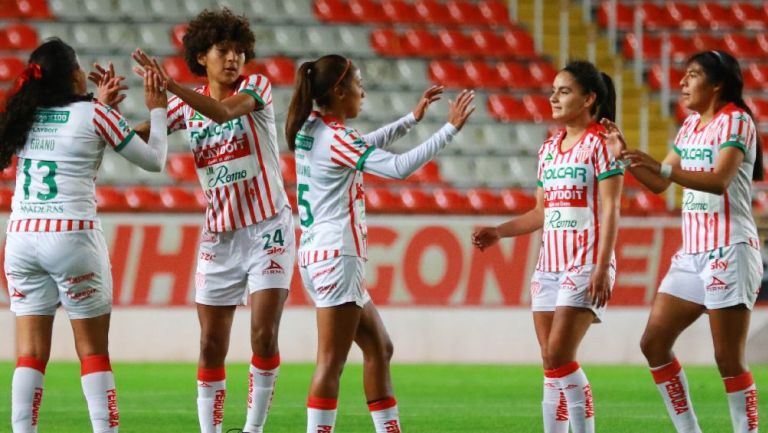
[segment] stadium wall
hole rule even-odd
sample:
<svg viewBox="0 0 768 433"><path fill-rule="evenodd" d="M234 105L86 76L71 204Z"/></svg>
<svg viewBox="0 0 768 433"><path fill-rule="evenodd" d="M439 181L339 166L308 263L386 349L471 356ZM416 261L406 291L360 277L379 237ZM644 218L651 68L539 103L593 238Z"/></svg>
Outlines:
<svg viewBox="0 0 768 433"><path fill-rule="evenodd" d="M368 288L394 338L397 362L426 362L537 363L539 356L530 313L528 283L538 256L539 238L536 234L505 241L481 254L468 242L474 226L499 223L504 217L456 217L436 216L373 216L369 218L369 261L367 266ZM193 361L197 359L198 326L194 308L194 276L201 215L107 214L101 219L113 266L115 307L112 321L111 352L114 359L130 361ZM604 323L593 327L582 346L580 359L593 363L643 363L638 344L648 313L648 306L675 250L681 244L678 218L622 218L617 250L618 280ZM294 274L289 304L282 322L280 345L285 361L313 361L315 354L315 333L314 312L302 288L298 272ZM712 363L712 344L705 316L686 332L676 351L688 363ZM246 307L237 310L230 359L245 361L250 358L248 319L249 311ZM59 314L56 323L53 358L76 359L66 315ZM768 337L768 310L757 308L752 321L752 348L767 347ZM13 315L7 311L8 290L0 291L0 326L8 331L13 328ZM0 359L13 359L13 341L0 341ZM768 362L768 350L752 350L751 362ZM361 356L356 352L351 359L359 361Z"/></svg>

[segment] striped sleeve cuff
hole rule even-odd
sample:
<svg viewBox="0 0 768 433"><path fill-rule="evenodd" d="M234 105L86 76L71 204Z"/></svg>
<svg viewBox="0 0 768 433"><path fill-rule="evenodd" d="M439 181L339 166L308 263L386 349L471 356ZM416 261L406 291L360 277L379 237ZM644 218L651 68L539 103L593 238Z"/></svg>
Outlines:
<svg viewBox="0 0 768 433"><path fill-rule="evenodd" d="M260 106L262 106L266 105L264 101L259 94L254 91L250 89L244 89L240 90L240 93L244 93L249 95L253 97L257 102Z"/></svg>
<svg viewBox="0 0 768 433"><path fill-rule="evenodd" d="M673 148L674 152L678 154L678 155L682 155L682 153L680 149L676 146L673 146Z"/></svg>
<svg viewBox="0 0 768 433"><path fill-rule="evenodd" d="M359 171L362 171L364 167L365 162L369 156L376 148L375 146L369 146L368 148L358 160L355 169Z"/></svg>
<svg viewBox="0 0 768 433"><path fill-rule="evenodd" d="M624 173L624 169L613 169L602 173L597 176L598 181L600 181L613 176L619 175L623 175Z"/></svg>
<svg viewBox="0 0 768 433"><path fill-rule="evenodd" d="M726 142L721 144L719 147L721 150L727 147L735 147L742 151L746 156L747 152L746 146L743 143L735 141L728 141Z"/></svg>
<svg viewBox="0 0 768 433"><path fill-rule="evenodd" d="M120 152L131 140L134 136L136 131L132 130L131 131L123 140L123 141L116 146L115 145L115 150L116 152Z"/></svg>

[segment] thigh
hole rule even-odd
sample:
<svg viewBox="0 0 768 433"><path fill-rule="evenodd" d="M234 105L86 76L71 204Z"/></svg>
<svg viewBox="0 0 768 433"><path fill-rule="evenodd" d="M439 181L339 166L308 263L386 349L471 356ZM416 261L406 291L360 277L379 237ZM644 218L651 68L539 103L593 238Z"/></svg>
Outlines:
<svg viewBox="0 0 768 433"><path fill-rule="evenodd" d="M546 368L557 368L571 361L575 360L577 350L582 340L590 326L594 320L594 315L593 311L587 308L564 306L559 306L555 311L548 340L547 356L547 360L549 364Z"/></svg>
<svg viewBox="0 0 768 433"><path fill-rule="evenodd" d="M54 316L40 315L31 315L29 316L17 316L15 323L16 347L16 353L18 357L25 356L32 357L40 360L47 361L50 354Z"/></svg>
<svg viewBox="0 0 768 433"><path fill-rule="evenodd" d="M318 332L318 362L337 364L342 364L346 359L357 331L363 309L354 303L345 303L345 304L324 308L317 308L316 313Z"/></svg>
<svg viewBox="0 0 768 433"><path fill-rule="evenodd" d="M293 276L296 252L296 242L292 215L289 208L285 208L274 217L247 228L242 234L247 237L247 253L243 256L247 260L248 284L250 294L260 290L276 288L289 290Z"/></svg>
<svg viewBox="0 0 768 433"><path fill-rule="evenodd" d="M361 349L364 354L381 354L391 351L391 339L381 318L378 311L373 302L369 302L363 307L357 330L354 340Z"/></svg>
<svg viewBox="0 0 768 433"><path fill-rule="evenodd" d="M535 311L533 314L533 320L537 339L540 349L542 360L547 360L547 346L554 318L554 311Z"/></svg>
<svg viewBox="0 0 768 433"><path fill-rule="evenodd" d="M195 301L198 305L217 306L228 306L245 305L247 299L246 295L247 273L241 252L243 238L237 234L246 228L230 232L215 233L203 230L199 247L197 267L195 278Z"/></svg>
<svg viewBox="0 0 768 433"><path fill-rule="evenodd" d="M645 330L643 338L652 340L664 345L671 347L674 342L682 332L686 329L705 312L705 308L701 305L672 295L668 293L658 293L654 299L651 310Z"/></svg>
<svg viewBox="0 0 768 433"><path fill-rule="evenodd" d="M278 328L281 318L285 302L288 296L288 290L284 289L266 289L255 292L250 295L251 311L251 325L253 329Z"/></svg>
<svg viewBox="0 0 768 433"><path fill-rule="evenodd" d="M214 306L197 304L197 308L198 318L201 330L201 334L205 339L222 340L228 342L236 307L234 306Z"/></svg>
<svg viewBox="0 0 768 433"><path fill-rule="evenodd" d="M7 281L11 310L18 316L54 316L60 302L58 288L56 282L41 264L37 254L39 233L8 233L6 240L4 269Z"/></svg>
<svg viewBox="0 0 768 433"><path fill-rule="evenodd" d="M760 251L746 243L741 243L714 250L704 254L702 258L702 279L706 282L705 305L709 310L719 309L742 305L749 309L753 309L761 283L763 271Z"/></svg>

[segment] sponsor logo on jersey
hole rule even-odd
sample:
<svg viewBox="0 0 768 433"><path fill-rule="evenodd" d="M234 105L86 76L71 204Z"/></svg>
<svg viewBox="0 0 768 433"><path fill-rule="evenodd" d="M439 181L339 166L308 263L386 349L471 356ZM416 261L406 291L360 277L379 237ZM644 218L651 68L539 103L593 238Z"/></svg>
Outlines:
<svg viewBox="0 0 768 433"><path fill-rule="evenodd" d="M587 169L582 167L568 166L558 166L560 167L547 168L543 170L543 179L546 180L571 179L581 179L582 182L586 182L587 174Z"/></svg>
<svg viewBox="0 0 768 433"><path fill-rule="evenodd" d="M693 147L689 148L684 148L680 149L681 153L681 157L683 160L696 161L706 161L711 164L713 161L713 153L712 149L706 148L700 148Z"/></svg>
<svg viewBox="0 0 768 433"><path fill-rule="evenodd" d="M250 148L247 136L236 137L229 141L193 149L193 153L195 161L196 167L203 168L240 158L250 155Z"/></svg>
<svg viewBox="0 0 768 433"><path fill-rule="evenodd" d="M590 157L592 152L592 148L586 143L581 143L576 150L576 160L580 163L584 164L588 161Z"/></svg>
<svg viewBox="0 0 768 433"><path fill-rule="evenodd" d="M74 292L71 290L67 291L67 296L71 299L75 301L81 301L89 298L97 292L97 288L88 288L78 292Z"/></svg>
<svg viewBox="0 0 768 433"><path fill-rule="evenodd" d="M224 403L226 395L226 390L221 389L216 391L214 399L213 412L213 424L218 425L222 424L223 420L224 412Z"/></svg>
<svg viewBox="0 0 768 433"><path fill-rule="evenodd" d="M298 176L311 177L311 170L309 165L301 164L297 164L296 167L296 173Z"/></svg>
<svg viewBox="0 0 768 433"><path fill-rule="evenodd" d="M727 284L721 280L716 277L712 277L712 281L707 285L707 290L712 291L722 290L726 290L727 288Z"/></svg>
<svg viewBox="0 0 768 433"><path fill-rule="evenodd" d="M201 236L201 241L203 242L214 243L218 242L218 234L214 232L209 232L208 230L204 230Z"/></svg>
<svg viewBox="0 0 768 433"><path fill-rule="evenodd" d="M560 189L545 189L545 207L587 207L587 187L572 187L574 188Z"/></svg>
<svg viewBox="0 0 768 433"><path fill-rule="evenodd" d="M310 135L305 135L300 132L296 135L295 144L295 148L307 151L311 151L313 146L314 141L314 137Z"/></svg>
<svg viewBox="0 0 768 433"><path fill-rule="evenodd" d="M575 290L577 286L575 282L568 276L566 276L565 280L561 283L561 287L566 289Z"/></svg>
<svg viewBox="0 0 768 433"><path fill-rule="evenodd" d="M670 399L671 404L677 415L687 412L689 409L687 402L687 397L682 383L680 380L679 375L676 375L664 386Z"/></svg>
<svg viewBox="0 0 768 433"><path fill-rule="evenodd" d="M106 393L107 397L109 417L109 424L110 428L114 428L119 426L119 415L117 403L117 397L115 389L109 389Z"/></svg>
<svg viewBox="0 0 768 433"><path fill-rule="evenodd" d="M64 204L56 203L52 204L48 204L28 202L21 202L19 208L22 213L31 214L63 214L65 210Z"/></svg>
<svg viewBox="0 0 768 433"><path fill-rule="evenodd" d="M544 224L544 228L549 230L566 229L576 229L578 226L578 221L576 220L562 219L562 213L558 210L553 210L555 211L548 212L547 219Z"/></svg>
<svg viewBox="0 0 768 433"><path fill-rule="evenodd" d="M56 140L52 138L30 138L29 143L29 149L27 150L32 150L51 151L55 150Z"/></svg>
<svg viewBox="0 0 768 433"><path fill-rule="evenodd" d="M729 265L729 260L715 259L710 263L710 270L719 270L726 271Z"/></svg>
<svg viewBox="0 0 768 433"><path fill-rule="evenodd" d="M282 266L278 263L273 260L270 260L270 265L265 269L262 272L263 275L273 275L284 274L284 270Z"/></svg>
<svg viewBox="0 0 768 433"><path fill-rule="evenodd" d="M567 405L567 401L564 393L561 390L560 397L556 411L556 421L564 422L569 420L569 414Z"/></svg>
<svg viewBox="0 0 768 433"><path fill-rule="evenodd" d="M220 185L230 184L247 178L247 171L245 170L235 171L230 174L229 169L225 164L215 168L209 167L207 174L213 176L208 179L208 188L214 188ZM255 195L251 192L251 196Z"/></svg>
<svg viewBox="0 0 768 433"><path fill-rule="evenodd" d="M205 118L198 112L197 111L193 111L193 114L189 119L190 122L198 121L201 122L205 121Z"/></svg>
<svg viewBox="0 0 768 433"><path fill-rule="evenodd" d="M68 278L67 281L70 284L77 284L82 282L91 280L95 278L95 274L94 272L90 272L90 273Z"/></svg>
<svg viewBox="0 0 768 433"><path fill-rule="evenodd" d="M692 192L688 191L685 194L682 205L683 211L694 212L706 212L708 209L708 203L704 202L696 201L696 195Z"/></svg>
<svg viewBox="0 0 768 433"><path fill-rule="evenodd" d="M15 298L23 299L27 296L22 293L17 290L19 289L13 288L12 289L13 291L10 297Z"/></svg>
<svg viewBox="0 0 768 433"><path fill-rule="evenodd" d="M216 137L220 136L226 132L240 131L244 130L241 118L236 118L221 124L213 123L199 130L192 130L190 133L190 137L194 144L198 143L202 140L211 137ZM203 121L202 115L200 121Z"/></svg>
<svg viewBox="0 0 768 433"><path fill-rule="evenodd" d="M41 123L64 124L68 122L70 115L70 111L46 110L37 110L35 113L35 122Z"/></svg>

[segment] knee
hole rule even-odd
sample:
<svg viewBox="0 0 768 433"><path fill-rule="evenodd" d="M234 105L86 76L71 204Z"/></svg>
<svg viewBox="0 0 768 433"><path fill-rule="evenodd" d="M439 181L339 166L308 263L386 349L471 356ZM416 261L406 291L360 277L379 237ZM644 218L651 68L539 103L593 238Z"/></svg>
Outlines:
<svg viewBox="0 0 768 433"><path fill-rule="evenodd" d="M655 366L661 363L668 362L672 356L671 351L671 344L655 332L647 330L640 339L640 347L641 351L649 363L651 365Z"/></svg>
<svg viewBox="0 0 768 433"><path fill-rule="evenodd" d="M339 378L341 375L344 369L346 361L346 356L329 355L331 356L320 356L317 361L316 368L316 375L325 378Z"/></svg>
<svg viewBox="0 0 768 433"><path fill-rule="evenodd" d="M273 356L277 351L277 328L273 326L261 326L259 327L254 327L251 332L251 339L252 349L255 354L262 356Z"/></svg>
<svg viewBox="0 0 768 433"><path fill-rule="evenodd" d="M573 354L562 349L563 346L554 341L543 350L542 351L542 356L544 363L544 369L553 369L558 368L575 360Z"/></svg>
<svg viewBox="0 0 768 433"><path fill-rule="evenodd" d="M201 358L206 359L212 359L222 357L226 355L227 347L226 341L214 335L208 334L201 334L200 345Z"/></svg>

